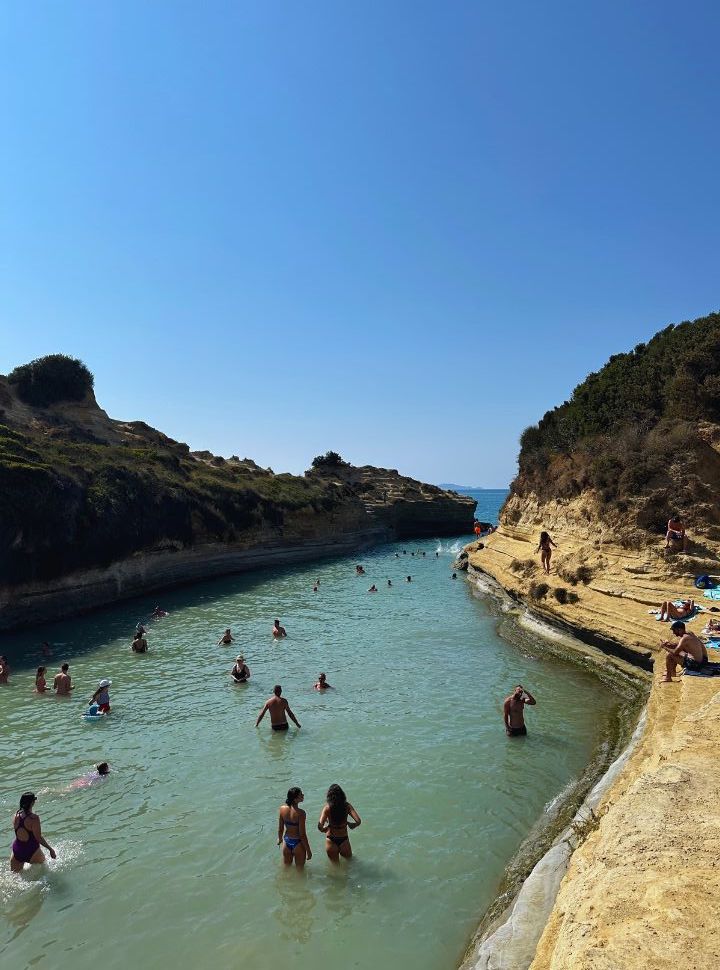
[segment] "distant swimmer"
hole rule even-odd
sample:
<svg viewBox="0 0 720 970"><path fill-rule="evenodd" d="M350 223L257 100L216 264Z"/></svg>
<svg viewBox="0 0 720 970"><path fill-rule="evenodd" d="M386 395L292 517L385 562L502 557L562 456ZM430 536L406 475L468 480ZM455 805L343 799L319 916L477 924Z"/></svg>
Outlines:
<svg viewBox="0 0 720 970"><path fill-rule="evenodd" d="M413 552L411 552L411 556L413 556L414 558L415 553Z"/></svg>
<svg viewBox="0 0 720 970"><path fill-rule="evenodd" d="M8 661L6 657L0 654L0 684L7 685L10 672L10 667Z"/></svg>
<svg viewBox="0 0 720 970"><path fill-rule="evenodd" d="M290 866L294 861L297 868L302 868L306 861L312 859L312 853L306 833L306 812L299 807L305 796L299 787L293 787L288 791L285 803L279 807L278 832L278 839L277 844L282 846L283 863Z"/></svg>
<svg viewBox="0 0 720 970"><path fill-rule="evenodd" d="M275 619L272 630L272 634L275 639L281 639L286 637L287 633L284 627L280 625L279 619Z"/></svg>
<svg viewBox="0 0 720 970"><path fill-rule="evenodd" d="M378 590L375 584L373 584L368 590L368 592L375 593L373 592L378 592Z"/></svg>
<svg viewBox="0 0 720 970"><path fill-rule="evenodd" d="M97 688L89 702L90 705L97 704L99 713L106 714L110 714L110 700L108 688L112 685L112 681L106 678L100 680Z"/></svg>
<svg viewBox="0 0 720 970"><path fill-rule="evenodd" d="M256 721L256 727L258 727L266 712L270 712L271 726L273 731L288 731L288 726L286 715L300 728L300 724L291 710L287 701L281 696L282 692L282 687L276 684L273 690L273 696L265 703Z"/></svg>
<svg viewBox="0 0 720 970"><path fill-rule="evenodd" d="M541 563L544 570L548 575L550 572L550 562L552 554L552 548L558 548L550 537L548 532L542 531L540 535L539 544L535 552L541 552Z"/></svg>
<svg viewBox="0 0 720 970"><path fill-rule="evenodd" d="M318 591L318 587L319 586L315 585L313 587L313 592L317 593Z"/></svg>
<svg viewBox="0 0 720 970"><path fill-rule="evenodd" d="M317 681L314 685L314 689L318 691L322 691L328 689L333 689L331 685L327 682L325 673L320 673Z"/></svg>
<svg viewBox="0 0 720 970"><path fill-rule="evenodd" d="M56 853L42 835L40 819L33 811L33 807L37 799L34 793L29 791L22 794L20 799L19 808L14 817L13 824L15 836L12 846L10 861L10 867L13 872L21 872L25 864L41 864L45 862L45 856L40 846L47 848L52 859L56 859Z"/></svg>
<svg viewBox="0 0 720 970"><path fill-rule="evenodd" d="M132 651L138 653L144 653L148 651L148 646L146 638L139 632L136 632L131 647Z"/></svg>
<svg viewBox="0 0 720 970"><path fill-rule="evenodd" d="M47 682L45 676L46 670L46 666L38 666L35 678L35 693L40 694L44 694L48 692Z"/></svg>
<svg viewBox="0 0 720 970"><path fill-rule="evenodd" d="M51 656L52 651L51 650L50 645L47 641L43 641L41 645L41 652L43 657L47 657Z"/></svg>
<svg viewBox="0 0 720 970"><path fill-rule="evenodd" d="M147 632L145 627L142 621L141 621L136 624L136 632L138 632L142 635L143 635Z"/></svg>
<svg viewBox="0 0 720 970"><path fill-rule="evenodd" d="M169 615L168 612L163 609L160 606L156 606L152 614L151 615L151 619L163 618Z"/></svg>
<svg viewBox="0 0 720 970"><path fill-rule="evenodd" d="M361 818L351 804L347 801L344 791L339 785L334 784L327 790L326 803L321 813L318 824L318 830L326 835L326 851L329 859L336 863L340 856L347 858L353 856L347 830L357 828L361 823Z"/></svg>
<svg viewBox="0 0 720 970"><path fill-rule="evenodd" d="M424 557L426 556L426 552L424 550L422 553L423 558Z"/></svg>
<svg viewBox="0 0 720 970"><path fill-rule="evenodd" d="M365 574L365 570L363 566L361 565L356 565L356 574L360 576Z"/></svg>
<svg viewBox="0 0 720 970"><path fill-rule="evenodd" d="M457 573L454 572L452 575L452 579L455 580L457 579Z"/></svg>
<svg viewBox="0 0 720 970"><path fill-rule="evenodd" d="M527 729L524 722L524 708L526 704L533 706L537 703L529 691L521 685L517 685L512 694L505 699L503 711L506 732L508 736L518 736L527 734Z"/></svg>
<svg viewBox="0 0 720 970"><path fill-rule="evenodd" d="M407 553L407 552L404 548L402 551L403 555L406 555Z"/></svg>
<svg viewBox="0 0 720 970"><path fill-rule="evenodd" d="M408 583L412 582L412 578L409 574L406 579L406 580Z"/></svg>
<svg viewBox="0 0 720 970"><path fill-rule="evenodd" d="M227 629L218 641L218 645L230 645L235 641L232 635L230 629Z"/></svg>
<svg viewBox="0 0 720 970"><path fill-rule="evenodd" d="M245 661L244 656L241 654L236 657L236 660L230 674L235 683L247 683L251 675L250 670Z"/></svg>
<svg viewBox="0 0 720 970"><path fill-rule="evenodd" d="M67 791L76 789L88 787L108 775L110 771L108 762L102 762L97 765L95 770L86 774L72 782L68 787Z"/></svg>
<svg viewBox="0 0 720 970"><path fill-rule="evenodd" d="M396 552L395 554L395 558L399 558L399 553Z"/></svg>
<svg viewBox="0 0 720 970"><path fill-rule="evenodd" d="M392 587L392 582L389 578L387 581L387 585L388 587Z"/></svg>
<svg viewBox="0 0 720 970"><path fill-rule="evenodd" d="M437 550L435 553L436 558L439 558L439 553Z"/></svg>
<svg viewBox="0 0 720 970"><path fill-rule="evenodd" d="M64 662L61 666L61 671L54 677L53 688L57 696L70 696L73 687L69 671L69 664Z"/></svg>

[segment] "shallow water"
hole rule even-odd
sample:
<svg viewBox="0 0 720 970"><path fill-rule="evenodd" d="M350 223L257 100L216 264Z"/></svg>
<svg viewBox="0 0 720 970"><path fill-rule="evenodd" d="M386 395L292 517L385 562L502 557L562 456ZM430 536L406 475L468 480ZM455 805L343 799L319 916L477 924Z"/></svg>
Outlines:
<svg viewBox="0 0 720 970"><path fill-rule="evenodd" d="M100 962L107 968L148 967L167 962L176 969L288 966L323 970L340 965L378 970L394 961L423 970L455 967L479 918L496 893L505 866L547 805L579 777L612 716L616 699L590 675L499 639L492 607L451 572L453 540L387 545L358 556L209 582L161 596L171 616L149 624L150 654L138 656L129 651L132 628L155 602L135 602L5 640L14 668L10 686L0 690L3 781L0 808L8 849L12 838L11 819L20 791L34 789L45 835L58 851L57 863L22 877L0 870L0 955L7 970L38 965L60 970ZM351 836L355 857L349 865L330 866L315 824L329 783L340 782L364 819ZM314 858L304 873L283 870L276 842L277 809L290 785L303 786ZM72 701L32 696L38 642L52 641L51 671L67 658L78 687ZM529 737L507 740L502 727L502 699L519 679L537 695L539 705L528 712ZM256 731L254 719L275 682L281 683L303 729L273 736L266 721ZM112 716L100 724L86 725L79 716L99 677L112 677ZM102 758L111 761L112 775L88 788L66 789ZM237 652L244 653L253 675L249 686L234 686L226 675ZM269 631L276 614L288 628L288 640L274 644ZM321 696L311 689L320 669L337 689ZM231 649L215 645L225 626L231 626L237 642ZM354 576L354 561L365 563L367 577ZM20 651L36 651L23 665ZM380 593L365 592L374 581Z"/></svg>

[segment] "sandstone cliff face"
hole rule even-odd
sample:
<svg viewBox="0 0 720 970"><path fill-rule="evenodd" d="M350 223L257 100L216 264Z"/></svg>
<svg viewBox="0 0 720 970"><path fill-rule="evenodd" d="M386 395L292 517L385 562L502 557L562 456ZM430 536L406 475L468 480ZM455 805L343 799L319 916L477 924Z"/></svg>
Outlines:
<svg viewBox="0 0 720 970"><path fill-rule="evenodd" d="M169 585L272 563L346 552L374 542L422 534L470 534L475 501L404 477L392 470L345 467L341 476L276 474L247 458L215 456L206 451L195 452L142 422L113 421L97 404L91 391L82 400L35 408L23 402L5 378L0 378L0 629L57 618Z"/></svg>
<svg viewBox="0 0 720 970"><path fill-rule="evenodd" d="M668 598L692 596L708 608L714 605L692 586L697 572L720 572L706 533L694 544L691 526L689 555L665 555L664 537L645 532L638 541L615 529L596 494L589 492L571 499L539 499L536 494L512 495L505 506L498 531L486 539L481 550L476 542L467 547L469 569L486 573L542 617L565 628L606 652L609 662L616 656L653 670L646 731L619 778L600 805L600 823L575 852L532 963L532 970L651 970L712 967L720 952L720 932L710 914L720 883L720 786L712 769L717 751L717 728L720 717L720 680L683 677L670 684L660 684L665 656L658 643L671 633L647 611ZM550 577L543 574L536 551L540 530L547 529L558 546L553 555ZM711 612L689 623L691 631L700 632Z"/></svg>

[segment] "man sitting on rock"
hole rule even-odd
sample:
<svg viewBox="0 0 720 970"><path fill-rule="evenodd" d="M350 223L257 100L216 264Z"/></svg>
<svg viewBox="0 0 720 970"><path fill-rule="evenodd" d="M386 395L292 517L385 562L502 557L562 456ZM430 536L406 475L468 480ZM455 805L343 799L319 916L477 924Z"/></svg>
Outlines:
<svg viewBox="0 0 720 970"><path fill-rule="evenodd" d="M661 647L667 651L666 664L666 673L661 683L672 683L678 664L689 671L701 672L708 661L708 655L703 641L693 633L686 630L685 624L678 619L671 626L672 633L678 638L678 642L666 641L661 642Z"/></svg>
<svg viewBox="0 0 720 970"><path fill-rule="evenodd" d="M681 518L678 514L673 513L670 518L667 525L666 540L666 544L665 548L674 551L681 551L685 552L687 548L687 538L684 525Z"/></svg>

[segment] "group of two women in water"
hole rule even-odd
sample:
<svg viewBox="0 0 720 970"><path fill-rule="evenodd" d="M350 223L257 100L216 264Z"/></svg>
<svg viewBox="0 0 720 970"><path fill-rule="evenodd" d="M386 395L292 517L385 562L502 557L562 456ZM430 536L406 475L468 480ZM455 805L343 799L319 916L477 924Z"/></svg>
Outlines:
<svg viewBox="0 0 720 970"><path fill-rule="evenodd" d="M326 836L326 853L331 862L337 862L341 856L348 859L353 855L347 830L357 828L362 822L354 807L348 802L343 789L334 783L328 790L325 804L318 822L318 830ZM298 806L305 799L301 788L293 787L288 791L285 803L279 807L278 828L278 845L282 845L283 862L287 865L295 864L297 868L302 868L307 860L313 858L306 831L306 812Z"/></svg>

